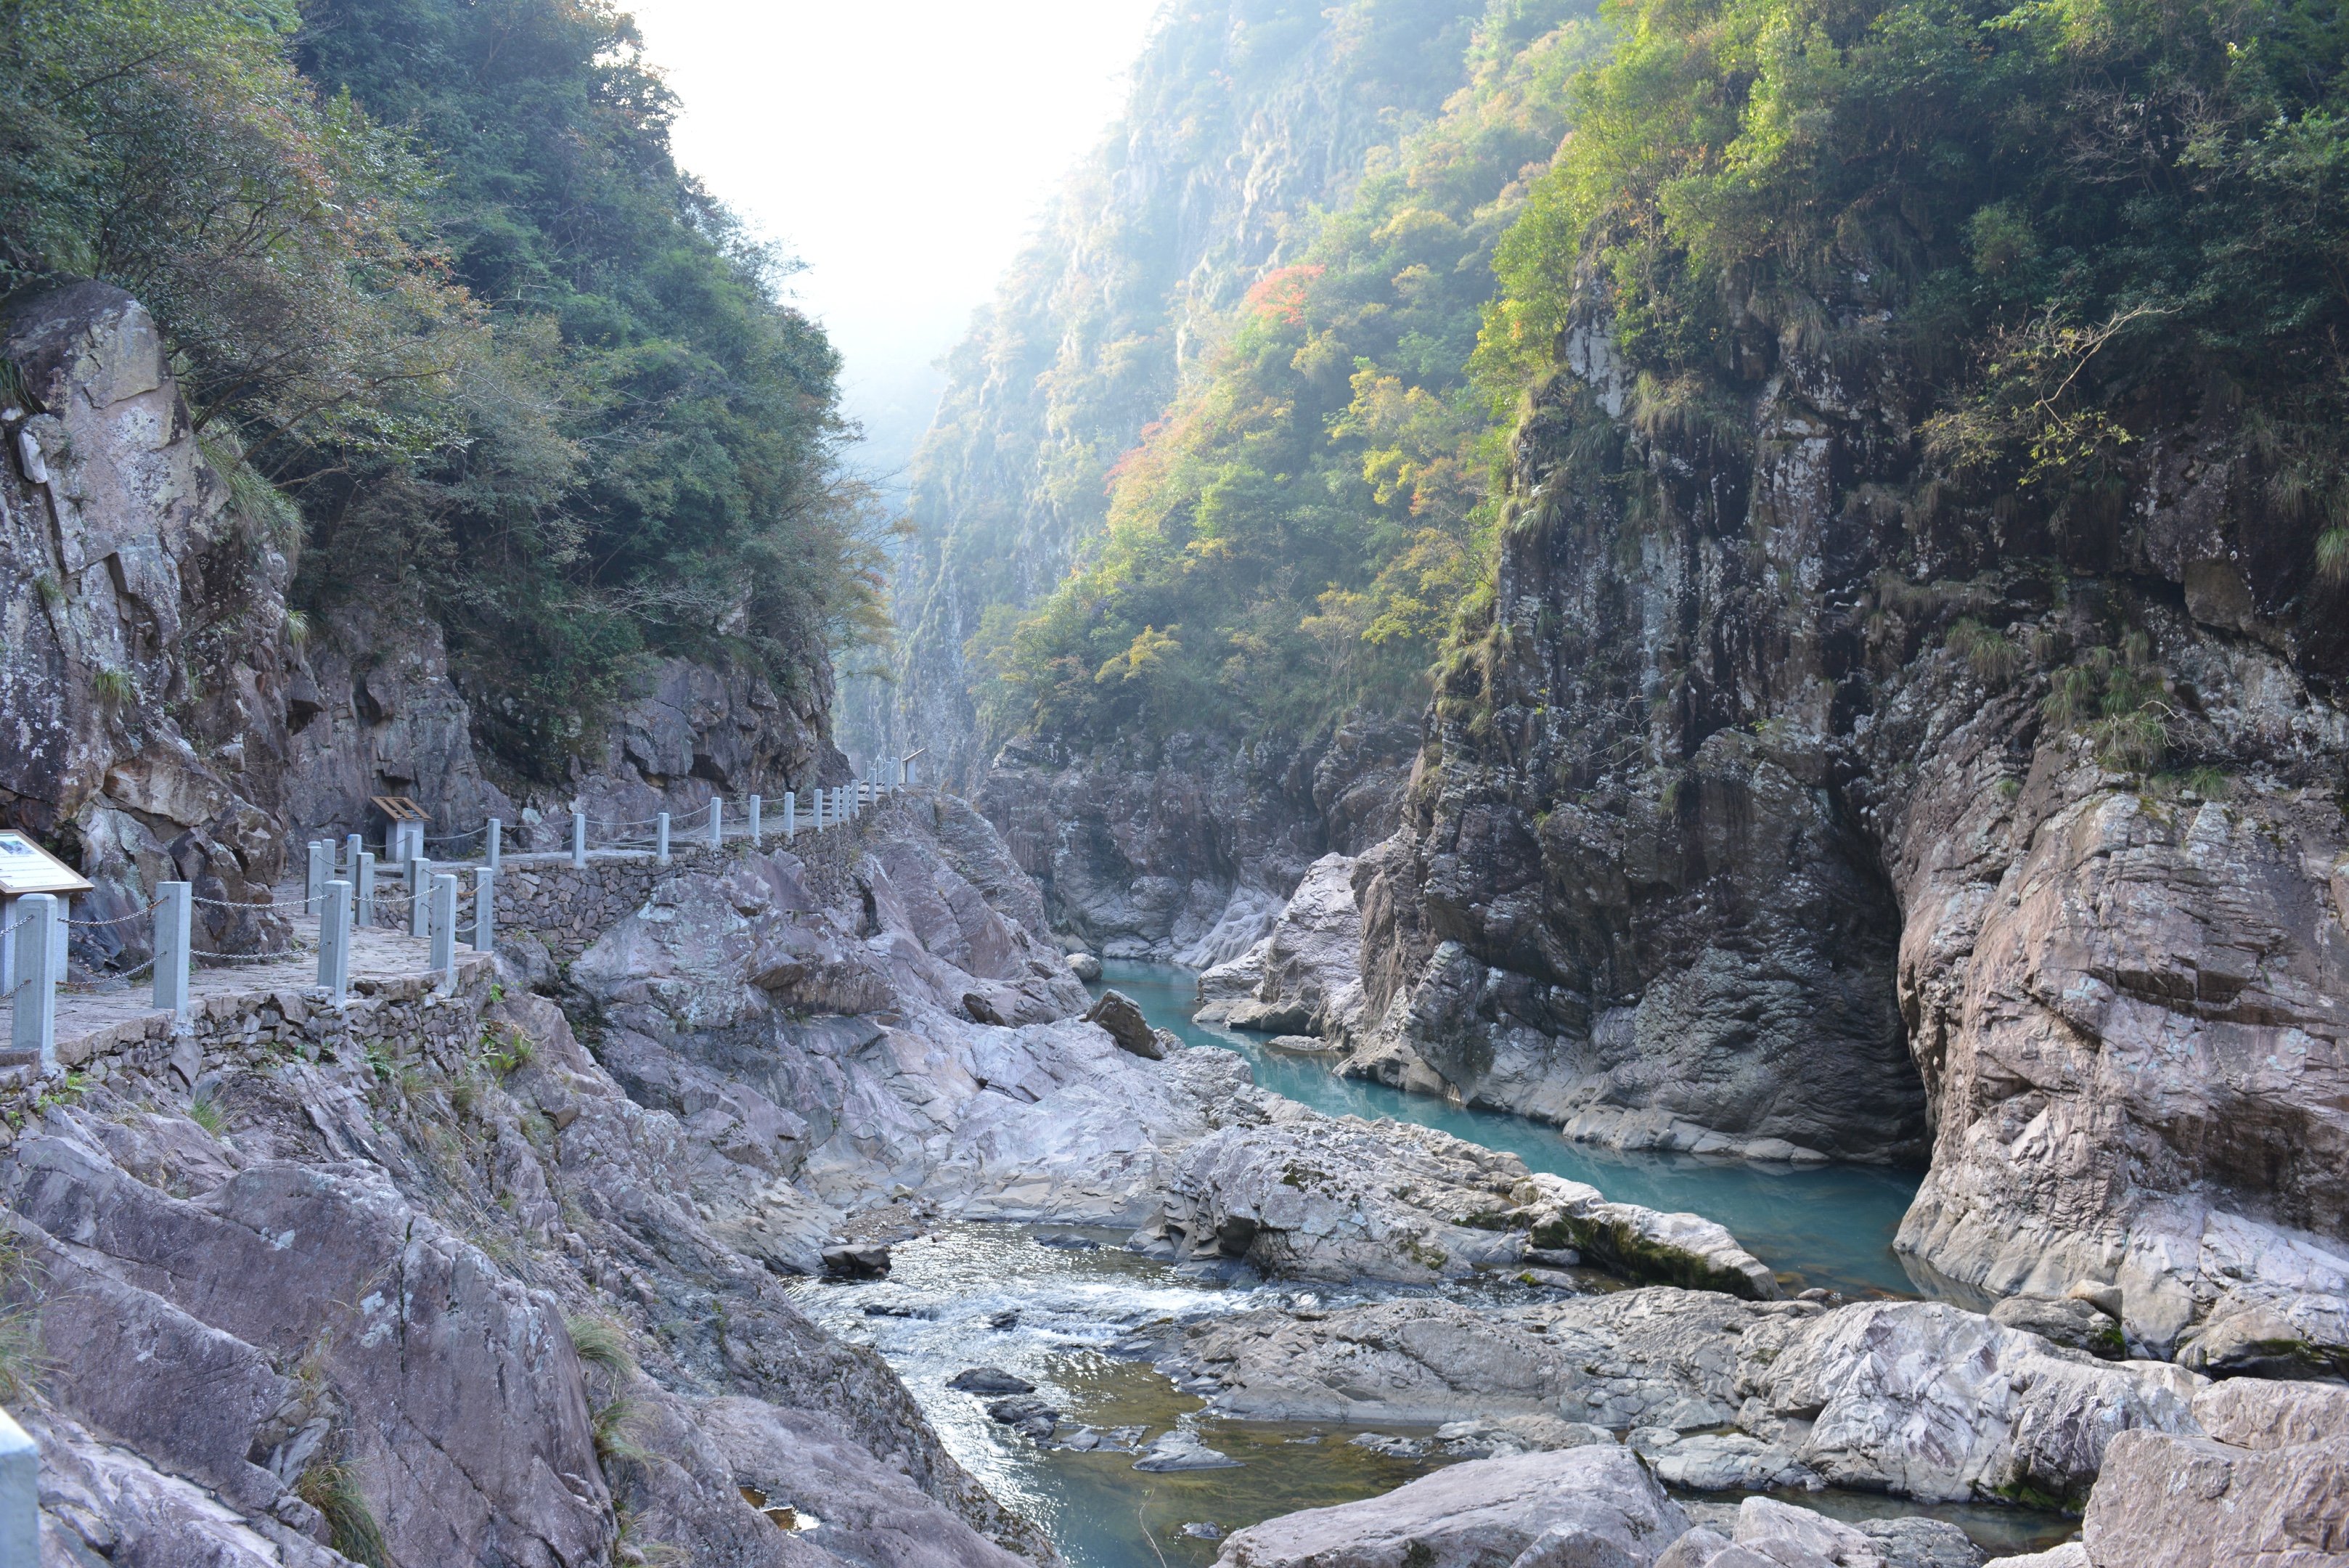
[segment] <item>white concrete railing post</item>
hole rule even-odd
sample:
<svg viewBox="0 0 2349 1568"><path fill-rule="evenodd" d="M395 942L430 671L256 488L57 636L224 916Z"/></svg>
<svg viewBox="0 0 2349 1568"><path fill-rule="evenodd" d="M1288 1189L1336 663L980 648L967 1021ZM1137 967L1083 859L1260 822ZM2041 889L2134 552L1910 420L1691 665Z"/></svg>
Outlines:
<svg viewBox="0 0 2349 1568"><path fill-rule="evenodd" d="M358 857L356 874L354 928L373 928L377 920L376 858L372 853L363 851Z"/></svg>
<svg viewBox="0 0 2349 1568"><path fill-rule="evenodd" d="M783 831L787 844L795 839L796 826L796 792L787 790L783 796Z"/></svg>
<svg viewBox="0 0 2349 1568"><path fill-rule="evenodd" d="M345 854L337 869L346 878L355 878L359 855L364 851L364 840L360 834L353 833L347 836L345 842Z"/></svg>
<svg viewBox="0 0 2349 1568"><path fill-rule="evenodd" d="M656 841L657 863L664 865L670 863L672 857L670 846L671 826L670 814L665 811L657 814L656 824L657 829Z"/></svg>
<svg viewBox="0 0 2349 1568"><path fill-rule="evenodd" d="M494 880L497 873L493 867L476 869L474 876L474 920L473 950L485 953L492 951L494 940Z"/></svg>
<svg viewBox="0 0 2349 1568"><path fill-rule="evenodd" d="M723 838L723 803L721 798L713 797L709 805L709 842L712 847L722 847Z"/></svg>
<svg viewBox="0 0 2349 1568"><path fill-rule="evenodd" d="M347 880L336 879L327 883L322 898L317 982L326 989L330 1004L341 1006L347 990L351 938L350 913L352 885Z"/></svg>
<svg viewBox="0 0 2349 1568"><path fill-rule="evenodd" d="M833 791L832 814L833 824L837 826L847 820L846 785L835 786Z"/></svg>
<svg viewBox="0 0 2349 1568"><path fill-rule="evenodd" d="M38 1497L39 1457L37 1445L5 1410L0 1410L0 1568L34 1568L40 1562Z"/></svg>
<svg viewBox="0 0 2349 1568"><path fill-rule="evenodd" d="M501 866L502 821L493 816L488 819L485 838L485 858L487 866L494 872Z"/></svg>
<svg viewBox="0 0 2349 1568"><path fill-rule="evenodd" d="M761 836L761 815L762 797L754 794L748 797L748 835L753 849L759 846Z"/></svg>
<svg viewBox="0 0 2349 1568"><path fill-rule="evenodd" d="M573 868L584 868L586 863L586 841L587 821L585 812L574 812L573 817L572 849L571 848Z"/></svg>
<svg viewBox="0 0 2349 1568"><path fill-rule="evenodd" d="M307 845L305 915L317 915L327 873L328 844L325 841L312 839Z"/></svg>
<svg viewBox="0 0 2349 1568"><path fill-rule="evenodd" d="M58 919L58 899L54 894L26 894L14 900L13 909L23 932L16 943L15 992L12 1000L12 1044L17 1050L33 1052L44 1077L56 1073L55 1015L57 971L53 936Z"/></svg>
<svg viewBox="0 0 2349 1568"><path fill-rule="evenodd" d="M444 975L448 987L453 991L455 981L455 948L454 944L458 879L454 874L443 873L433 877L430 891L432 922L429 968Z"/></svg>
<svg viewBox="0 0 2349 1568"><path fill-rule="evenodd" d="M189 1015L189 973L191 926L191 884L175 881L158 883L154 909L153 1006L171 1013L176 1022L185 1022Z"/></svg>
<svg viewBox="0 0 2349 1568"><path fill-rule="evenodd" d="M408 867L408 889L410 906L409 933L415 937L423 938L430 935L429 888L431 876L432 861L419 857L409 860Z"/></svg>

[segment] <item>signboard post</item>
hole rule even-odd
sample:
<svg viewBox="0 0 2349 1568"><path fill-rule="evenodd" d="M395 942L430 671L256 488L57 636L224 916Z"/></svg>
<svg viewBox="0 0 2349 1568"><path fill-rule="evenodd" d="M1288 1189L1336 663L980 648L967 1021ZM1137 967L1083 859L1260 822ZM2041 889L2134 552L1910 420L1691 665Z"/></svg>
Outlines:
<svg viewBox="0 0 2349 1568"><path fill-rule="evenodd" d="M399 864L424 857L424 828L430 819L430 815L409 797L371 796L371 804L387 817L385 862Z"/></svg>

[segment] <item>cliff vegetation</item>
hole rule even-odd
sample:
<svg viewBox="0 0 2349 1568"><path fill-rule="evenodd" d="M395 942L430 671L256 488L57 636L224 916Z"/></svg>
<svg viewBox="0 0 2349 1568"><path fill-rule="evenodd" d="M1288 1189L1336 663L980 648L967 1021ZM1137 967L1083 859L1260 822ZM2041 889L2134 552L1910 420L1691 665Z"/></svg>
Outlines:
<svg viewBox="0 0 2349 1568"><path fill-rule="evenodd" d="M1494 283L1491 260L1568 122L1568 86L1607 36L1587 7L1563 0L1510 0L1484 17L1464 57L1466 80L1431 123L1371 155L1351 200L1299 225L1295 262L1259 277L1221 326L1220 342L1192 383L1107 473L1107 524L1069 578L1032 614L993 606L969 649L988 681L982 708L999 722L1076 737L1195 724L1206 706L1236 731L1307 733L1366 700L1389 712L1424 702L1421 676L1457 604L1486 576L1495 451L1483 402L1464 370Z"/></svg>
<svg viewBox="0 0 2349 1568"><path fill-rule="evenodd" d="M810 686L828 649L882 628L874 509L839 467L838 356L777 289L792 263L759 242L670 159L672 98L639 57L631 23L603 0L317 0L317 4L11 0L0 5L0 280L15 291L90 276L138 295L166 333L201 441L254 521L252 548L294 559L296 616L354 601L441 628L481 743L523 777L560 777L564 757L586 749L639 656L667 653L746 667L790 693Z"/></svg>

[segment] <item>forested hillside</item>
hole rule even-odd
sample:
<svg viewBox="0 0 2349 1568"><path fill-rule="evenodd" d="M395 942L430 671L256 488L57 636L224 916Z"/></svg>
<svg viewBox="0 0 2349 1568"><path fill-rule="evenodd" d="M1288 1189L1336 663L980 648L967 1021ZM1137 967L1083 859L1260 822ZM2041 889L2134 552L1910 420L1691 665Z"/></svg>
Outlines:
<svg viewBox="0 0 2349 1568"><path fill-rule="evenodd" d="M2276 529L2261 563L2269 582L2349 568L2349 504L2341 444L2341 19L2326 7L1623 5L1601 22L1568 5L1505 0L1478 21L1442 115L1371 151L1332 211L1289 213L1276 247L1222 256L1164 288L1185 357L1126 323L1094 340L1029 326L1030 362L963 351L958 395L1000 397L1032 375L1058 446L988 448L990 483L1032 475L1052 524L988 522L991 491L951 477L989 431L987 413L949 398L914 515L926 534L900 603L935 616L950 580L982 737L1033 730L1078 742L1213 722L1247 732L1306 733L1359 701L1408 711L1425 694L1418 680L1456 611L1485 628L1501 498L1493 488L1532 387L1542 431L1587 430L1573 472L1621 504L1660 519L1688 504L1727 516L1744 497L1716 480L1751 441L1732 406L1772 364L1759 346L1781 336L1898 378L1918 436L1911 477L1867 501L1915 513L1919 576L1964 570L1998 552L2101 561L2123 501L2120 466L2154 425L2185 416L2220 420ZM2157 756L2157 681L2123 650L2066 675L2061 704L2118 757ZM1628 410L1557 382L1575 321L1619 374ZM1148 64L1133 121L1191 123L1155 83L1190 68L1176 26ZM943 626L923 623L908 704L930 703ZM1418 78L1360 87L1424 93L1454 67L1430 44ZM1687 436L1704 455L1684 474L1654 455L1660 435ZM1971 621L1956 634L1993 666L2019 656ZM1121 230L1075 277L1120 280ZM1005 293L1034 310L1048 246ZM1107 167L1069 200L1117 210ZM1398 7L1362 6L1345 26L1400 26ZM1059 295L1050 324L1096 323ZM1073 571L1048 594L1039 579L1065 551ZM1104 461L1120 428L1148 410L1133 442ZM1557 486L1508 506L1559 504Z"/></svg>
<svg viewBox="0 0 2349 1568"><path fill-rule="evenodd" d="M233 480L262 547L295 560L294 602L313 617L344 604L441 628L480 742L516 778L558 779L568 755L588 750L639 654L675 653L749 669L789 694L817 681L827 648L880 626L870 507L838 469L837 359L821 333L777 295L788 260L761 248L669 156L670 96L638 57L630 23L604 0L260 1L10 0L0 5L0 270L15 290L79 275L120 286L147 304L170 340L204 449Z"/></svg>
<svg viewBox="0 0 2349 1568"><path fill-rule="evenodd" d="M1467 0L1354 0L1335 8L1289 0L1171 9L1138 63L1128 113L1079 172L969 337L949 358L949 390L913 473L910 539L893 589L901 640L895 721L905 749L926 745L947 776L975 778L998 743L1025 721L1027 700L1005 658L1019 618L1046 598L1108 522L1121 460L1229 353L1234 327L1257 314L1245 296L1273 269L1303 264L1321 223L1316 211L1347 206L1374 154L1433 121L1468 78L1467 58L1485 7ZM1226 658L1204 625L1195 635L1200 659ZM1344 407L1351 367L1336 366L1335 397ZM1464 218L1485 196L1449 199ZM1123 652L1149 618L1141 618L1112 652ZM1545 157L1555 131L1529 139ZM1495 82L1496 95L1539 95Z"/></svg>
<svg viewBox="0 0 2349 1568"><path fill-rule="evenodd" d="M1487 580L1494 447L1485 400L1464 374L1483 308L1494 291L1491 258L1568 123L1568 86L1606 37L1586 5L1567 0L1517 0L1496 7L1474 32L1464 67L1468 80L1432 122L1371 154L1350 201L1292 226L1288 264L1258 278L1237 305L1192 381L1109 472L1107 529L1080 547L1078 569L1033 614L994 606L971 645L984 683L981 708L995 733L1029 726L1080 740L1136 726L1163 732L1211 721L1244 732L1311 733L1365 700L1386 711L1415 711L1427 695L1421 677L1459 604Z"/></svg>

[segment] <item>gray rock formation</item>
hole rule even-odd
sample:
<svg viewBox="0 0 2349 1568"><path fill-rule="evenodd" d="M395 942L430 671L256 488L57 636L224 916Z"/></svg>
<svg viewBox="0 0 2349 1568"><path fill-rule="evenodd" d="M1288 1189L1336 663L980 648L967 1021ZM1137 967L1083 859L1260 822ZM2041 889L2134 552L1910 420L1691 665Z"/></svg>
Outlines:
<svg viewBox="0 0 2349 1568"><path fill-rule="evenodd" d="M1747 445L1634 431L1604 322L1583 320L1516 443L1514 493L1529 521L1504 541L1490 638L1444 672L1402 834L1363 857L1364 1018L1352 1069L1556 1120L1572 1136L1619 1146L1932 1162L1899 1246L1948 1289L2056 1295L2084 1277L2119 1284L2130 1344L2221 1370L2344 1366L2349 1121L2339 1052L2349 992L2340 865L2349 840L2333 789L2349 749L2336 614L2307 593L2306 540L2263 502L2219 429L2156 431L2131 452L2116 528L2090 540L1943 513L1930 525L1889 499L1930 490L1907 389L1888 375L1772 339L1739 416ZM2049 716L2055 687L2112 682L2157 691L2168 773L2108 768L2090 735ZM1571 432L1613 420L1631 472L1659 475L1669 543L1576 475Z"/></svg>
<svg viewBox="0 0 2349 1568"><path fill-rule="evenodd" d="M1262 1094L1243 1116L1183 1151L1164 1183L1161 1208L1136 1235L1135 1243L1188 1259L1240 1258L1277 1276L1334 1281L1377 1279L1420 1282L1506 1267L1579 1244L1628 1278L1676 1280L1767 1298L1778 1294L1775 1278L1726 1230L1702 1218L1607 1202L1595 1189L1526 1171L1522 1160L1414 1125L1323 1116L1279 1097Z"/></svg>
<svg viewBox="0 0 2349 1568"><path fill-rule="evenodd" d="M1267 740L1244 745L1209 732L1123 743L1086 754L1065 754L1031 738L1012 742L996 759L973 798L1002 832L1021 867L1044 888L1052 924L1103 956L1177 961L1203 968L1239 957L1264 937L1316 861L1327 852L1359 853L1392 829L1413 732L1391 722L1361 718L1323 742L1301 749Z"/></svg>
<svg viewBox="0 0 2349 1568"><path fill-rule="evenodd" d="M385 817L368 803L377 795L411 798L432 815L426 852L435 858L462 859L481 853L481 839L471 836L492 815L508 824L515 847L525 847L522 807L485 777L472 744L472 711L450 678L445 649L438 625L388 615L364 601L340 606L312 618L286 710L293 740L286 787L286 815L306 838L361 833L380 855Z"/></svg>
<svg viewBox="0 0 2349 1568"><path fill-rule="evenodd" d="M1099 1024L1121 1048L1133 1054L1153 1060L1164 1060L1169 1053L1133 1001L1113 989L1107 991L1083 1015L1084 1021Z"/></svg>
<svg viewBox="0 0 2349 1568"><path fill-rule="evenodd" d="M0 633L0 819L45 841L98 885L75 905L74 960L86 967L133 970L150 955L149 894L163 879L194 883L197 949L231 955L282 947L287 928L266 906L307 837L360 832L379 845L384 820L369 797L404 794L432 815L427 850L440 858L477 856L486 818L502 817L509 848L545 847L565 835L574 809L608 825L696 813L710 799L845 780L846 763L826 737L832 676L820 657L791 701L744 674L670 659L637 671L613 719L605 748L561 789L494 780L474 743L477 716L452 683L438 628L362 601L329 607L299 629L287 614L288 552L299 535L284 502L247 471L224 426L197 436L148 313L120 290L88 283L16 299L0 323L6 356L23 373L23 399L0 411L10 457L0 464L0 568L16 584Z"/></svg>
<svg viewBox="0 0 2349 1568"><path fill-rule="evenodd" d="M1466 1462L1420 1479L1379 1498L1280 1516L1230 1535L1216 1561L1229 1568L1474 1568L1499 1563L1516 1568L1560 1568L1603 1563L1626 1568L1649 1568L1659 1550L1688 1532L1685 1516L1628 1451L1609 1445Z"/></svg>
<svg viewBox="0 0 2349 1568"><path fill-rule="evenodd" d="M331 1523L311 1502L340 1489L362 1501L398 1562L585 1563L609 1552L622 1506L643 1538L748 1564L802 1562L739 1490L750 1477L830 1523L843 1560L999 1568L1011 1559L982 1532L1035 1556L1050 1551L961 1473L876 1356L832 1343L793 1311L766 1267L725 1245L674 1172L709 1157L707 1132L627 1099L545 1002L512 995L489 1024L492 1034L529 1044L509 1072L466 1058L300 1063L207 1078L202 1121L166 1086L138 1106L95 1086L25 1131L0 1163L21 1257L9 1290L34 1302L50 1371L29 1411L43 1443L49 1529L123 1563L327 1563ZM681 1337L652 1326L683 1321L703 1325Z"/></svg>
<svg viewBox="0 0 2349 1568"><path fill-rule="evenodd" d="M150 931L137 916L156 881L193 881L199 949L242 952L284 945L283 920L235 906L269 903L268 888L287 865L281 785L288 752L286 690L296 670L285 630L286 562L273 515L239 501L198 440L153 320L132 297L103 284L83 284L13 301L0 323L0 350L20 370L26 400L0 410L9 455L0 462L0 572L11 584L0 637L0 813L83 869L98 889L76 904L75 919L97 922L74 935L76 961L131 968L150 954Z"/></svg>
<svg viewBox="0 0 2349 1568"><path fill-rule="evenodd" d="M1665 1480L1698 1489L1834 1484L1933 1501L2021 1499L2075 1506L2088 1495L2117 1431L2198 1434L2193 1401L2205 1380L2165 1363L2108 1364L1943 1303L1867 1303L1828 1311L1810 1303L1766 1303L1657 1287L1502 1311L1425 1299L1393 1302L1301 1317L1267 1308L1191 1328L1161 1366L1186 1386L1211 1389L1210 1408L1245 1418L1383 1423L1446 1422L1473 1416L1545 1415L1624 1431Z"/></svg>
<svg viewBox="0 0 2349 1568"><path fill-rule="evenodd" d="M1353 887L1357 861L1349 855L1324 856L1308 868L1267 935L1241 956L1205 971L1198 981L1202 1020L1276 1033L1311 1033L1341 1040L1359 1023L1361 1008L1361 924Z"/></svg>
<svg viewBox="0 0 2349 1568"><path fill-rule="evenodd" d="M2217 1568L2236 1564L2300 1568L2336 1568L2349 1562L2349 1388L2238 1379L2212 1386L2195 1398L2194 1412L2207 1436L2129 1430L2115 1438L2084 1520L2084 1560L2092 1568Z"/></svg>
<svg viewBox="0 0 2349 1568"><path fill-rule="evenodd" d="M1142 1236L1170 1242L1178 1257L1242 1257L1272 1275L1317 1280L1381 1279L1423 1282L1508 1263L1523 1254L1521 1237L1462 1224L1464 1219L1497 1209L1525 1175L1523 1162L1432 1130L1403 1124L1329 1117L1269 1096L1262 1123L1220 1129L1185 1148L1167 1186L1162 1211Z"/></svg>
<svg viewBox="0 0 2349 1568"><path fill-rule="evenodd" d="M561 788L502 777L474 745L475 714L451 680L439 628L429 622L395 621L364 602L335 607L313 623L291 691L292 760L285 788L287 815L305 837L360 832L378 844L385 820L369 797L388 794L409 797L432 815L428 846L437 857L462 858L480 855L481 824L500 816L507 848L546 849L567 844L573 811L589 815L595 842L648 837L657 813L670 812L682 834L713 797L769 796L779 826L783 791L845 782L849 767L823 733L829 691L827 670L795 704L785 703L763 680L671 657L649 663L632 677L613 712L601 757L590 757Z"/></svg>

